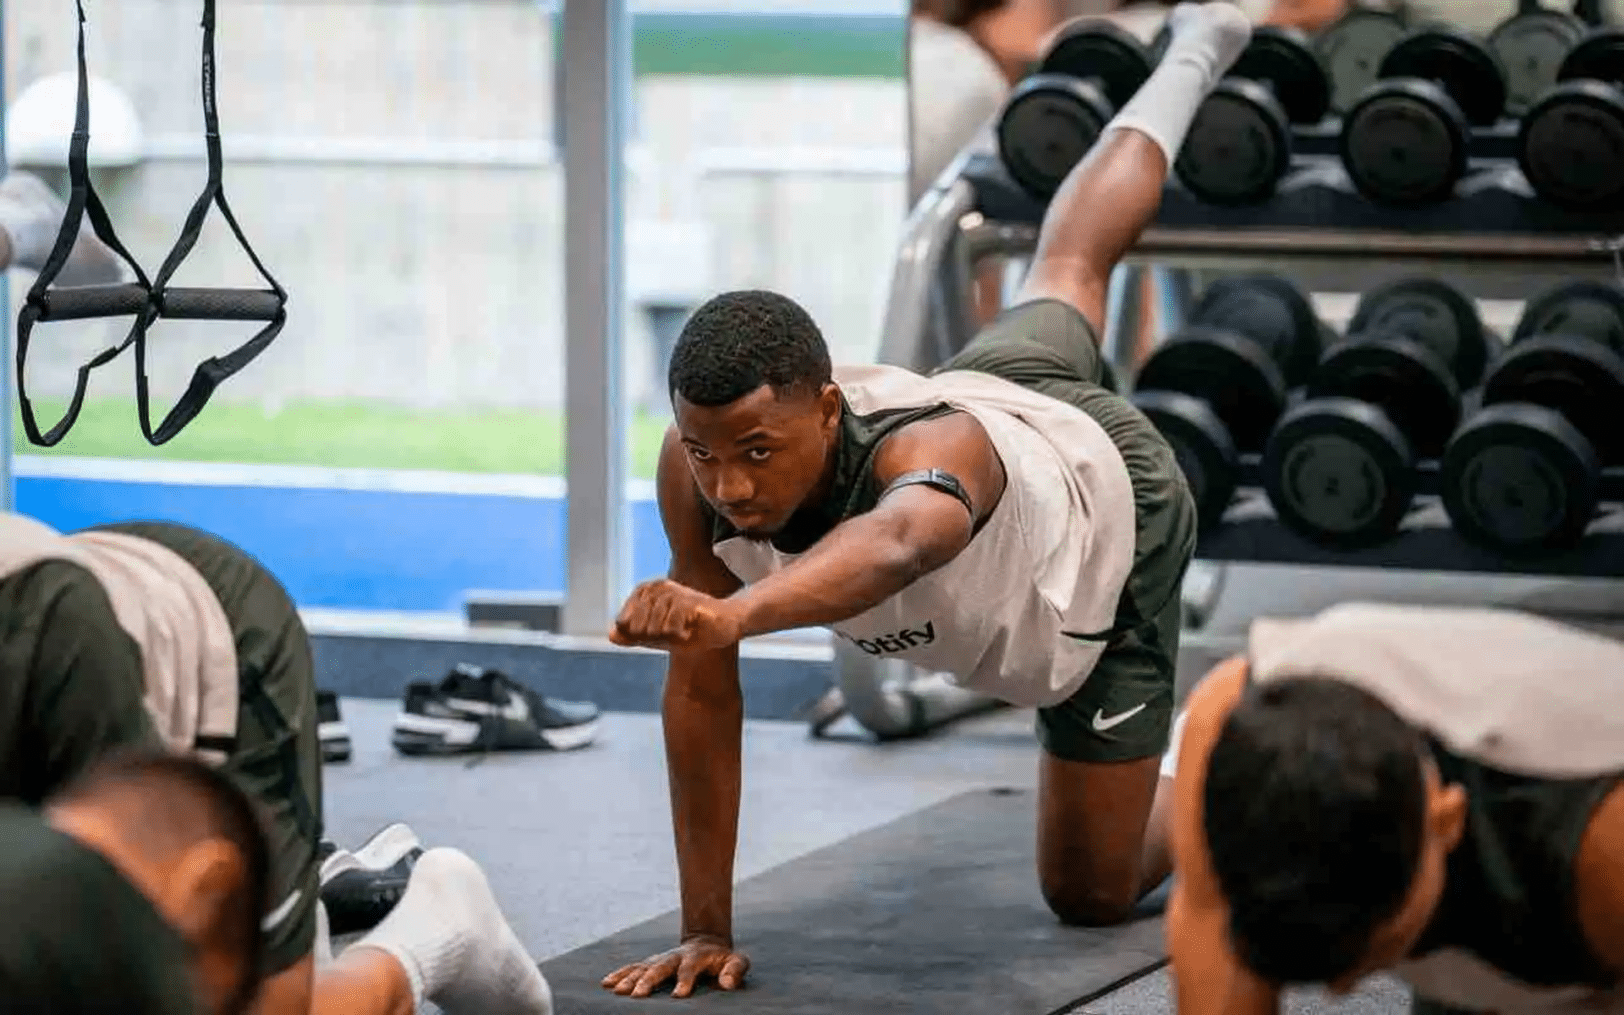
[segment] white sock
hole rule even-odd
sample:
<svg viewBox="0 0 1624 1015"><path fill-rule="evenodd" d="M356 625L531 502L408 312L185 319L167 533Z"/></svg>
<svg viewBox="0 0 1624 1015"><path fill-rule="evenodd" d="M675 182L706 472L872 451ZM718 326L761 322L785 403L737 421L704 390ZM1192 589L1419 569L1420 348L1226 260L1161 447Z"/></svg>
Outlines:
<svg viewBox="0 0 1624 1015"><path fill-rule="evenodd" d="M1105 129L1129 128L1146 135L1164 151L1170 173L1200 105L1249 43L1252 31L1250 21L1238 7L1226 2L1180 3L1167 20L1173 37L1164 58L1141 87Z"/></svg>
<svg viewBox="0 0 1624 1015"><path fill-rule="evenodd" d="M438 848L425 852L418 861L401 901L385 920L352 948L374 947L393 955L403 966L411 984L414 1004L432 1001L451 1015L552 1015L550 986L503 916L482 870L469 856L455 849Z"/></svg>
<svg viewBox="0 0 1624 1015"><path fill-rule="evenodd" d="M1187 711L1181 711L1176 714L1171 729L1169 746L1161 761L1159 772L1161 777L1172 778L1176 775L1177 762L1184 733Z"/></svg>
<svg viewBox="0 0 1624 1015"><path fill-rule="evenodd" d="M317 908L317 929L314 950L315 969L318 974L333 964L334 960L331 943L330 924L324 903L318 899Z"/></svg>
<svg viewBox="0 0 1624 1015"><path fill-rule="evenodd" d="M0 182L0 226L9 240L12 254L11 266L38 271L44 266L54 246L66 212L66 205L40 178L24 171L11 171ZM117 256L94 235L87 217L82 220L78 238L56 279L56 285L75 286L117 283L123 275Z"/></svg>

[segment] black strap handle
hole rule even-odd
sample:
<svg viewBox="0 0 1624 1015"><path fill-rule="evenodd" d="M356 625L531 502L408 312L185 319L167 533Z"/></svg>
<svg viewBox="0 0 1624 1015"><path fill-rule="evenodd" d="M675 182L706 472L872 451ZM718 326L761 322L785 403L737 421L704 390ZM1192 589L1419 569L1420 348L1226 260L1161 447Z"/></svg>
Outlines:
<svg viewBox="0 0 1624 1015"><path fill-rule="evenodd" d="M1596 27L1602 26L1605 20L1602 8L1601 0L1575 0L1573 12L1576 16L1591 26Z"/></svg>
<svg viewBox="0 0 1624 1015"><path fill-rule="evenodd" d="M264 290L168 287L159 294L133 283L113 285L78 287L47 291L39 301L37 323L136 315L148 308L149 303L155 303L161 318L180 320L242 321L275 321L283 303L276 293Z"/></svg>
<svg viewBox="0 0 1624 1015"><path fill-rule="evenodd" d="M77 291L120 290L116 297L108 293L102 306L119 308L91 314L83 313L85 305L68 296L66 315L59 311L55 320L137 314L137 327L150 313L145 297L150 288L143 270L121 243L91 182L88 170L89 111L84 0L76 0L78 23L78 75L75 125L70 144L68 165L71 188L66 213L51 252L28 293L18 316L15 358L20 412L25 432L33 444L48 447L59 444L79 417L91 372L115 358L134 340L134 328L120 344L108 347L78 369L75 389L67 413L48 431L42 434L26 391L26 358L34 325L52 316L50 305L75 289L50 291L78 239L83 218L88 211L94 233L131 268L139 282L129 288L141 293L143 305L131 305L127 286L97 287Z"/></svg>
<svg viewBox="0 0 1624 1015"><path fill-rule="evenodd" d="M174 437L201 412L220 383L242 369L268 347L285 325L287 294L261 262L232 213L223 191L223 164L217 107L215 33L217 0L204 0L202 56L202 94L209 177L183 226L179 237L151 284L158 313L138 319L133 335L135 347L137 401L142 433L152 445L161 445ZM267 322L266 326L226 356L210 358L197 366L187 389L156 428L152 427L146 361L147 331L160 316L199 320L246 320ZM170 278L194 248L211 206L217 206L246 254L270 287L269 291L236 289L206 290L166 288Z"/></svg>
<svg viewBox="0 0 1624 1015"><path fill-rule="evenodd" d="M203 17L202 88L209 173L205 188L193 206L174 246L151 282L118 239L88 175L89 107L83 0L76 0L79 22L79 85L76 121L68 163L72 190L65 219L51 254L31 290L18 320L17 365L19 398L25 431L33 443L48 447L59 443L75 422L82 407L91 371L117 357L127 346L135 345L137 402L142 433L152 445L162 445L175 436L200 413L219 384L243 368L271 343L285 324L287 294L266 269L244 235L225 198L216 93L215 0L205 0ZM107 349L79 369L75 391L66 415L48 432L40 434L25 387L25 363L30 336L36 323L133 315L132 328L121 343ZM151 425L149 384L146 372L146 345L151 326L164 319L265 322L266 326L232 352L198 364L188 388L156 428ZM241 246L270 286L269 290L168 287L168 281L195 246L211 206L217 205ZM88 211L96 235L132 267L137 283L50 290L77 239L83 215Z"/></svg>

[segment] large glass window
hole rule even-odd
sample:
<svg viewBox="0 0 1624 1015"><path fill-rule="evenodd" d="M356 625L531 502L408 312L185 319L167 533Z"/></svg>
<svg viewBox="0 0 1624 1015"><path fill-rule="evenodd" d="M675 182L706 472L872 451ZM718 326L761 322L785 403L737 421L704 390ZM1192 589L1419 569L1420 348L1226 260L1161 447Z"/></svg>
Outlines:
<svg viewBox="0 0 1624 1015"><path fill-rule="evenodd" d="M147 444L136 422L131 352L98 371L78 425L53 449L35 447L15 430L19 508L62 528L138 515L172 518L228 536L266 559L305 607L454 611L467 587L561 588L563 395L561 175L552 148L552 21L543 7L519 0L231 0L218 6L218 85L227 196L251 244L289 295L287 327L267 352L223 385L199 418L162 448ZM95 179L119 234L150 276L158 268L206 178L200 96L201 0L86 0L90 73L128 100L139 121L140 145L132 165L98 168ZM26 103L75 72L73 3L5 4L7 105ZM79 363L127 328L127 319L41 326L35 333L26 379L43 427L61 415ZM150 368L158 417L184 389L197 362L232 349L249 335L246 325L164 322L152 332ZM262 283L216 211L174 284L260 287ZM66 118L57 164L20 165L65 194ZM15 307L35 277L15 269L10 282ZM111 121L92 113L92 151Z"/></svg>
<svg viewBox="0 0 1624 1015"><path fill-rule="evenodd" d="M629 143L626 197L627 391L634 428L629 443L632 473L634 570L640 579L664 570L667 552L651 498L655 458L670 409L664 379L666 357L686 314L712 294L730 289L767 287L803 303L822 328L837 363L873 361L906 201L907 132L904 3L899 0L683 3L633 2L635 134Z"/></svg>
<svg viewBox="0 0 1624 1015"><path fill-rule="evenodd" d="M19 508L63 529L136 516L171 518L222 534L264 558L307 609L459 611L469 590L563 591L565 571L563 201L556 88L561 3L532 0L231 0L218 5L219 90L227 196L256 252L290 295L287 329L261 357L223 385L201 416L167 445L149 446L137 426L130 352L97 372L81 419L58 447L40 448L14 429ZM809 307L841 362L873 359L906 196L905 20L900 0L630 2L634 78L627 150L624 339L634 577L662 572L667 558L648 483L668 415L664 360L686 314L718 290L776 288ZM150 275L164 258L206 176L198 84L201 0L87 0L90 70L135 111L140 140L130 164L97 168L94 177L120 236ZM74 73L75 22L71 4L4 4L7 108ZM42 427L64 410L77 365L122 333L127 320L42 325L30 353L27 380ZM249 326L163 322L151 337L155 421L184 389L197 362L240 344ZM175 284L258 287L261 283L216 213ZM20 166L65 195L66 118L57 157ZM16 268L10 276L14 310L34 276ZM92 116L93 147L109 120Z"/></svg>

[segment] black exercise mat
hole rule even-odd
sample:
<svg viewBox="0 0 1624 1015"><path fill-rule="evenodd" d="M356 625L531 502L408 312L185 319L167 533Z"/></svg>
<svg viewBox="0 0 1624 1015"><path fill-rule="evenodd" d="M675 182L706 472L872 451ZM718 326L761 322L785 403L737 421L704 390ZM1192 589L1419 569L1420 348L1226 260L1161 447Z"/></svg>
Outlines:
<svg viewBox="0 0 1624 1015"><path fill-rule="evenodd" d="M555 994L555 1010L564 1015L697 1009L769 1015L857 1015L912 1012L948 1015L1046 1015L1069 1011L1161 965L1165 952L1158 892L1127 925L1106 929L1063 928L1050 914L1038 890L1035 867L1035 794L999 789L967 793L781 865L737 885L735 935L753 964L745 988L733 993L702 987L690 999L672 1000L667 986L646 1000L621 999L599 985L607 972L675 946L680 923L674 911L542 964Z"/></svg>

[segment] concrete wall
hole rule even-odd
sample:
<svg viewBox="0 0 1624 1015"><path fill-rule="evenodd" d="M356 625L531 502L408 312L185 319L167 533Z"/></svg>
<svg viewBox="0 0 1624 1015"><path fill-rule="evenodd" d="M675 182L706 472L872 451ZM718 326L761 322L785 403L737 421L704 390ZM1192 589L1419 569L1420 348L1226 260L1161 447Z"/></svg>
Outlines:
<svg viewBox="0 0 1624 1015"><path fill-rule="evenodd" d="M466 404L557 407L562 399L562 185L550 152L554 110L551 23L530 0L221 0L219 5L220 107L227 154L226 193L254 248L291 294L290 323L278 343L221 391L222 399L364 398L419 405ZM711 78L645 77L636 84L636 140L627 203L629 286L636 294L704 295L721 288L762 285L790 293L812 309L840 359L871 357L904 205L905 109L901 80ZM127 91L142 118L150 157L135 168L100 175L100 186L122 237L150 272L158 266L203 181L196 2L120 0L91 6L91 70ZM4 3L7 102L36 79L74 68L71 3ZM30 393L67 393L75 365L121 329L118 322L42 328L30 359ZM161 393L181 390L196 362L247 337L229 325L165 324L154 335L152 375ZM221 219L215 216L177 284L258 285ZM650 363L645 321L630 313L627 364L633 398L649 398ZM101 375L92 393L128 395L126 359ZM816 168L830 149L861 165ZM14 293L33 280L15 272Z"/></svg>

